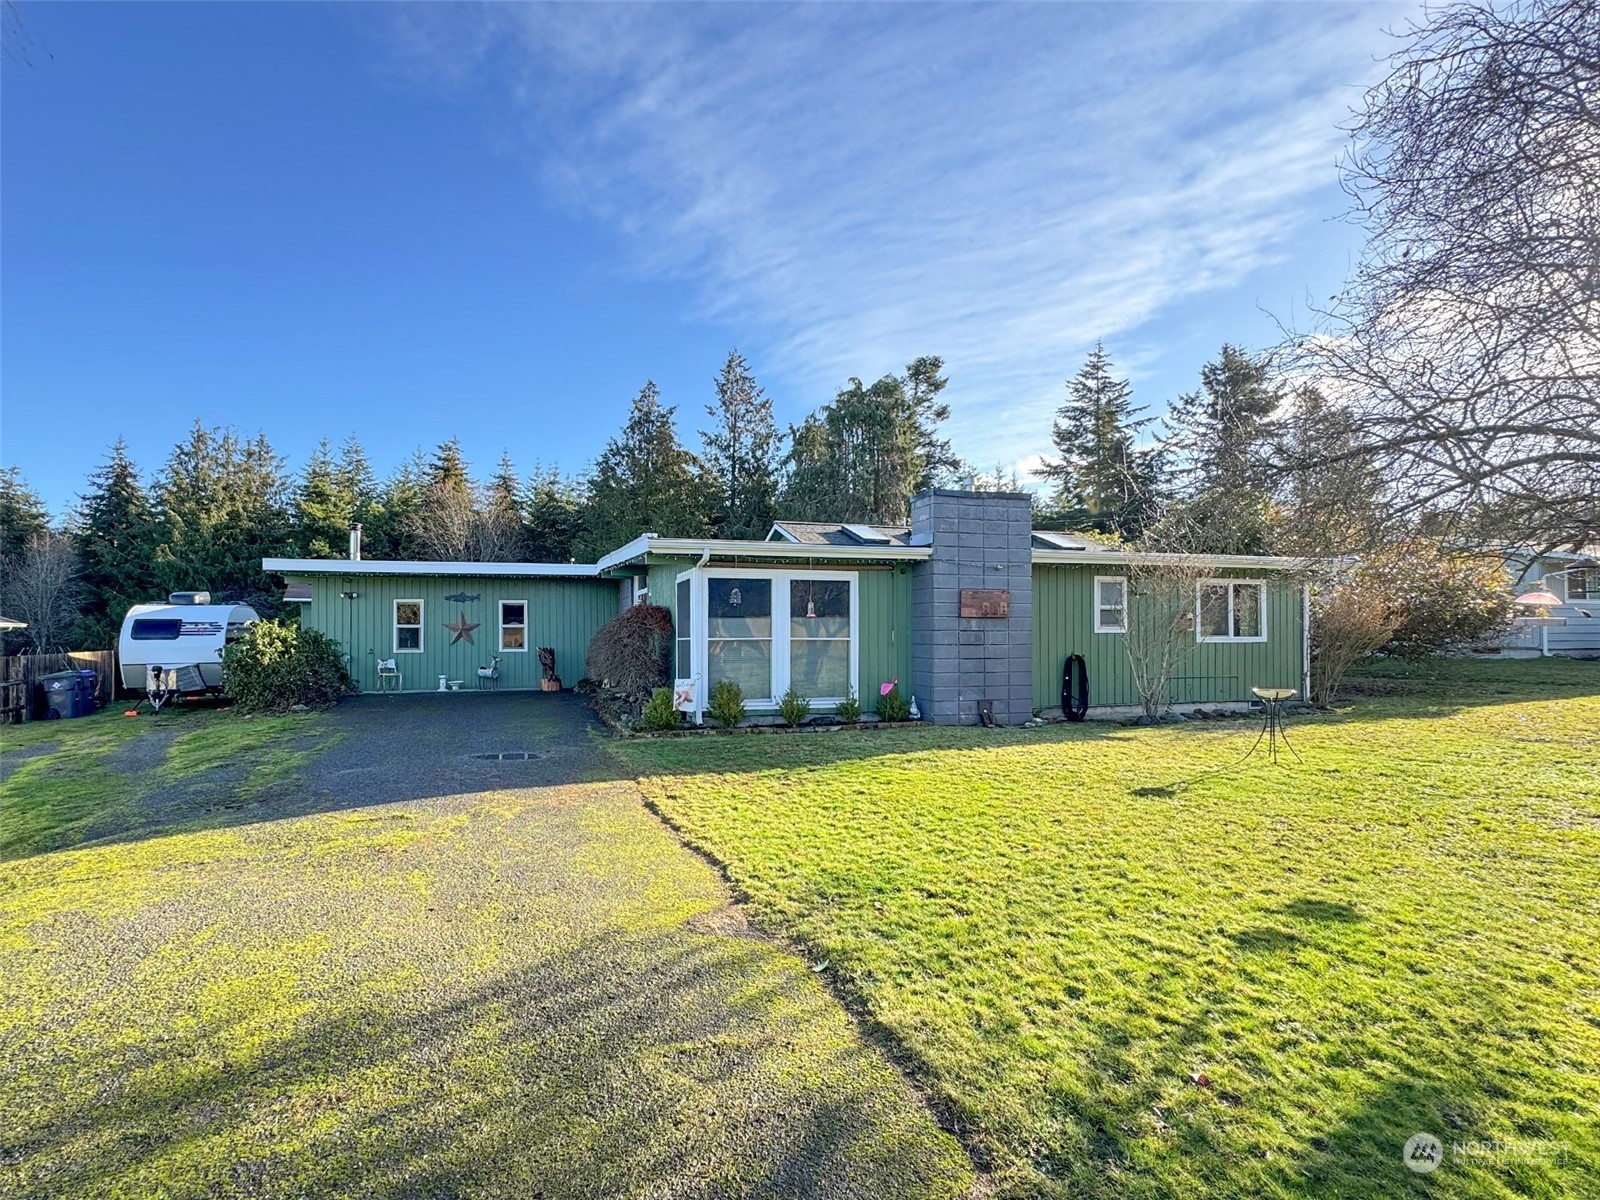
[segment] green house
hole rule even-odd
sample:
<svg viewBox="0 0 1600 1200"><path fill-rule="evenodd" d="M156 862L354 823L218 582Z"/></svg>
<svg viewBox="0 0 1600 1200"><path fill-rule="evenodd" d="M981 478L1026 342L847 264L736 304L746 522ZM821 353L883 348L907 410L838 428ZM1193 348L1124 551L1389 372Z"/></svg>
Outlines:
<svg viewBox="0 0 1600 1200"><path fill-rule="evenodd" d="M669 608L675 629L674 675L690 720L700 719L715 681L736 680L753 716L772 709L791 686L822 713L852 694L871 712L882 689L893 681L934 724L1016 723L1060 708L1063 667L1069 656L1082 656L1091 716L1127 712L1140 701L1127 644L1129 622L1140 620L1142 581L1164 572L1184 580L1176 635L1179 652L1167 694L1174 706L1249 704L1254 687L1305 689L1308 663L1307 594L1292 560L1245 556L1175 560L1139 555L1069 535L1033 531L1028 496L935 489L914 498L910 525L895 527L780 521L762 542L644 535L589 564L372 561L360 557L358 528L345 560L265 559L264 570L284 578L287 599L302 606L302 622L338 640L363 691L477 688L481 670L497 688L540 688L539 647L553 649L556 671L567 687L581 677L588 643L601 626L628 605L649 602Z"/></svg>

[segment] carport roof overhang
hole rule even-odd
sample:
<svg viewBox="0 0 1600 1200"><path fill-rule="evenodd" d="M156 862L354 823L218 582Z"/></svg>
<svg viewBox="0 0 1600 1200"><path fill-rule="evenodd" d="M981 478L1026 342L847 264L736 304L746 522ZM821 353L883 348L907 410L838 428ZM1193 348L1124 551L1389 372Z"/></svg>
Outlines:
<svg viewBox="0 0 1600 1200"><path fill-rule="evenodd" d="M393 560L351 560L280 558L263 558L264 572L281 575L315 574L425 576L460 575L468 576L596 578L601 571L596 564L564 563L407 561Z"/></svg>

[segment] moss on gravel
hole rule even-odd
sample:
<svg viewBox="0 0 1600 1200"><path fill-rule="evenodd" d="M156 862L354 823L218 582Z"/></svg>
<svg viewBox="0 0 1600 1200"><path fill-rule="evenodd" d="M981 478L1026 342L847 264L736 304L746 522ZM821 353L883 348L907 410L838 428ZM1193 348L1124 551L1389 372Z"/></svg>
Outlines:
<svg viewBox="0 0 1600 1200"><path fill-rule="evenodd" d="M102 843L19 858L19 847L92 834L92 818L55 795L48 805L22 804L35 823L0 869L0 1194L9 1197L517 1197L829 1197L955 1200L972 1182L966 1157L800 961L761 940L700 929L729 903L722 881L645 810L629 783L594 783L449 797L141 837L124 811L122 833ZM163 753L157 788L133 804L105 757L138 732L105 717L83 722L47 767L102 803L159 810L165 796L202 778L229 778L240 762L281 780L281 755L301 753L321 717L184 725ZM8 817L22 792L3 794Z"/></svg>

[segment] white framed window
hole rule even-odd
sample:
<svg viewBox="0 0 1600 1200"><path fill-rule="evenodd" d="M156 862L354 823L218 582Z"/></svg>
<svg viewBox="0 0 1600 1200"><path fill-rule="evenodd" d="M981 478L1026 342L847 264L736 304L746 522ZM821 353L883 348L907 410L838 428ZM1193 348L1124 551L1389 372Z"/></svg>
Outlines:
<svg viewBox="0 0 1600 1200"><path fill-rule="evenodd" d="M1267 640L1266 619L1266 585L1263 581L1210 579L1200 581L1197 586L1196 639L1201 642L1263 642Z"/></svg>
<svg viewBox="0 0 1600 1200"><path fill-rule="evenodd" d="M680 681L698 679L696 704L703 708L712 686L725 678L738 683L748 706L771 707L792 686L804 697L823 704L837 703L858 690L858 632L859 578L857 572L722 568L700 568L677 577L677 676Z"/></svg>
<svg viewBox="0 0 1600 1200"><path fill-rule="evenodd" d="M1127 630L1127 582L1124 576L1096 576L1093 581L1095 610L1094 629L1095 633L1123 634Z"/></svg>
<svg viewBox="0 0 1600 1200"><path fill-rule="evenodd" d="M681 684L687 684L694 676L694 611L693 598L695 578L693 571L676 577L675 586L676 596L675 633L675 672L677 681Z"/></svg>
<svg viewBox="0 0 1600 1200"><path fill-rule="evenodd" d="M503 652L527 652L527 602L523 600L502 600L499 604L499 649Z"/></svg>
<svg viewBox="0 0 1600 1200"><path fill-rule="evenodd" d="M1600 569L1585 568L1568 571L1565 575L1565 592L1568 601L1585 600L1600 600Z"/></svg>
<svg viewBox="0 0 1600 1200"><path fill-rule="evenodd" d="M396 653L422 653L424 648L423 620L424 602L420 599L396 599L393 605L393 648Z"/></svg>

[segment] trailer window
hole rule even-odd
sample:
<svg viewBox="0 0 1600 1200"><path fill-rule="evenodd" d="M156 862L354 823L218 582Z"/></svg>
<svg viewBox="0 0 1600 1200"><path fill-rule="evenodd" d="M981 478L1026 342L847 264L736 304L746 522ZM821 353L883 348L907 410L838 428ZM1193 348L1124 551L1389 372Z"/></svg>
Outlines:
<svg viewBox="0 0 1600 1200"><path fill-rule="evenodd" d="M177 619L158 619L149 618L134 620L130 634L133 640L175 640L180 636L183 622Z"/></svg>

